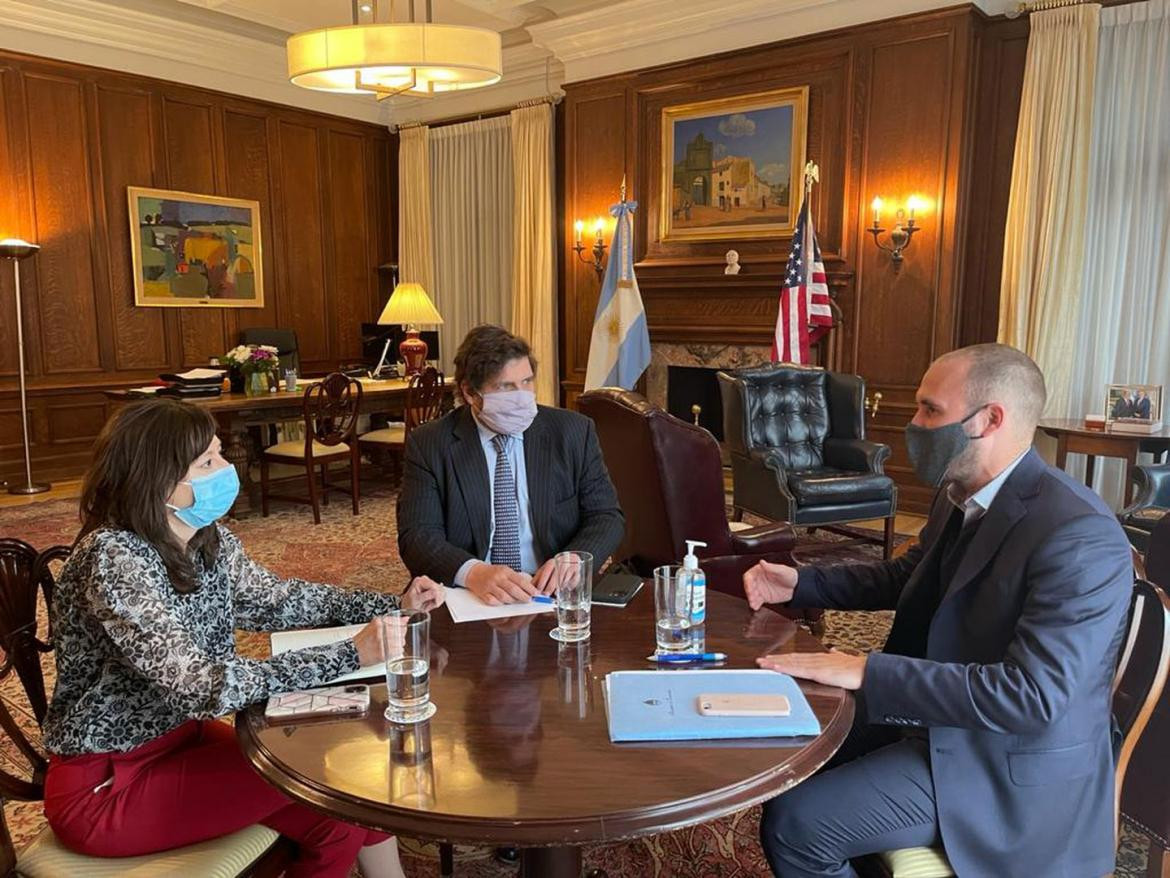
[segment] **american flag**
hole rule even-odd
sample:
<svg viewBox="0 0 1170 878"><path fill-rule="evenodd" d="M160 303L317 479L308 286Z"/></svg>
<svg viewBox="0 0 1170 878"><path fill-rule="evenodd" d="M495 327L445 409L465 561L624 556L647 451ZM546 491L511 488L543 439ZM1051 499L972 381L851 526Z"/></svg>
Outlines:
<svg viewBox="0 0 1170 878"><path fill-rule="evenodd" d="M806 198L800 212L787 265L781 293L771 361L804 364L810 363L810 346L825 334L833 323L825 272Z"/></svg>

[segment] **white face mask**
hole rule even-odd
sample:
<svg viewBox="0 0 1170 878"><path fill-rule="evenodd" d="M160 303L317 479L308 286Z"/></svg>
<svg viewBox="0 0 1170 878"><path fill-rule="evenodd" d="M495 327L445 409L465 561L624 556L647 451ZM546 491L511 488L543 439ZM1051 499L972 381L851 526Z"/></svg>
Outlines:
<svg viewBox="0 0 1170 878"><path fill-rule="evenodd" d="M482 408L477 414L479 421L488 429L498 434L517 435L524 433L532 423L537 413L537 406L534 393L526 390L490 392L482 395Z"/></svg>

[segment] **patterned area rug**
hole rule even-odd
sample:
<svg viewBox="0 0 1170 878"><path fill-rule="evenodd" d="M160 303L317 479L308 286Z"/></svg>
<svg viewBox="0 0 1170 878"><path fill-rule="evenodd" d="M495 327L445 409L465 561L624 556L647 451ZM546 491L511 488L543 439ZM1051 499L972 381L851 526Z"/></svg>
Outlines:
<svg viewBox="0 0 1170 878"><path fill-rule="evenodd" d="M393 491L385 486L371 486L363 497L361 515L351 516L348 504L337 501L322 510L322 524L314 527L308 508L276 503L268 520L255 515L229 523L254 558L280 574L398 593L405 586L407 573L397 554ZM712 822L627 843L587 846L584 851L586 870L602 868L612 878L764 878L770 874L758 844L759 808L752 808ZM76 502L60 500L0 510L0 537L18 537L40 549L72 542L78 528ZM826 613L825 642L864 651L880 648L889 629L892 613ZM880 558L880 547L821 531L810 537L802 535L798 554L803 560L821 563L855 563ZM513 878L518 867L497 861L489 848L456 847L456 874L462 878ZM20 849L42 829L43 819L39 803L8 803L3 810L16 847ZM403 865L409 878L431 878L438 875L438 847L415 839L400 839ZM1145 837L1125 829L1116 874L1120 878L1137 878L1145 873ZM23 713L26 726L33 726L20 686L13 677L0 684L0 697ZM261 658L268 654L267 636L239 633L240 653ZM5 736L0 741L0 767L27 774L27 766ZM51 661L45 671L52 677Z"/></svg>

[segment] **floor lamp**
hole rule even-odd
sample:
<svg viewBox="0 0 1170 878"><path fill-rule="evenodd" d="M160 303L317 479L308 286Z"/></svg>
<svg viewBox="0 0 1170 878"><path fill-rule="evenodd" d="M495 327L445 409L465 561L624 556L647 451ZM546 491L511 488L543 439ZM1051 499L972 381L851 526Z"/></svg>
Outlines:
<svg viewBox="0 0 1170 878"><path fill-rule="evenodd" d="M9 494L27 495L47 491L51 486L47 483L34 483L32 479L26 394L24 349L23 338L23 323L19 261L33 255L40 249L38 245L19 239L5 239L0 242L0 258L12 259L13 265L15 292L16 323L18 339L19 379L25 470L26 479L24 485L11 484L8 488Z"/></svg>

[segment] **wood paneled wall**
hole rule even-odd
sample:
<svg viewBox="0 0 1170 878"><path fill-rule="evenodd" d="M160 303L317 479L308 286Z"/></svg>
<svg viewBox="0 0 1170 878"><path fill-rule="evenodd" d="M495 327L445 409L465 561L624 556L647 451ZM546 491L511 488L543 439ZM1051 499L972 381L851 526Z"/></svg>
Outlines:
<svg viewBox="0 0 1170 878"><path fill-rule="evenodd" d="M203 363L235 344L244 327L281 326L297 331L303 370L319 372L360 356L360 322L375 319L388 291L376 267L393 259L392 196L397 139L380 127L155 80L56 61L0 52L0 237L21 236L42 244L38 256L22 264L26 351L34 459L37 472L50 479L80 473L108 411L102 389L137 385L165 372ZM134 307L126 188L133 184L256 199L261 205L266 304L263 309L164 309ZM16 340L11 266L5 262L0 271L0 471L7 478L21 470Z"/></svg>
<svg viewBox="0 0 1170 878"><path fill-rule="evenodd" d="M625 173L638 204L634 258L652 341L770 344L778 307L779 283L791 240L678 243L659 240L661 110L669 105L793 86L809 86L808 156L820 165L820 184L814 192L814 217L830 283L844 316L827 365L864 375L871 391L883 392L882 410L870 422L870 436L895 448L888 469L903 487L903 509L923 509L931 494L912 477L902 442L902 427L913 416L915 387L932 358L960 344L995 339L1002 238L1027 31L1027 22L992 22L971 7L906 17L648 70L568 85L563 106L562 186L564 259L561 264L562 392L570 405L582 388L598 288L595 274L572 255L572 220L605 214ZM873 195L902 202L914 192L932 202L899 271L864 232ZM727 248L738 249L743 271L732 278L722 274Z"/></svg>

